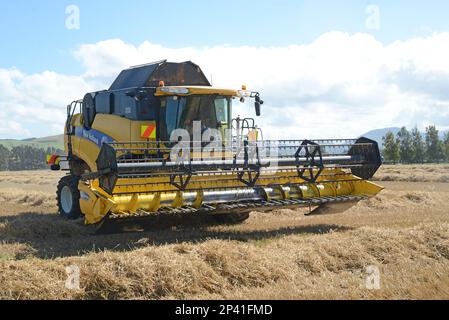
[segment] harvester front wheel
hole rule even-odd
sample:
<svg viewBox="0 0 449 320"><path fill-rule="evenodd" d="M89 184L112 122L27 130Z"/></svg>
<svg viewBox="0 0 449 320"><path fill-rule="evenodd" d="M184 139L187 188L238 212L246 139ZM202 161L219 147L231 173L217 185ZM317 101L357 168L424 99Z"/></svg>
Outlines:
<svg viewBox="0 0 449 320"><path fill-rule="evenodd" d="M64 218L73 220L78 218L82 215L79 202L80 200L80 193L78 187L79 177L74 176L70 175L62 178L58 184L57 193L57 201L59 209L59 214Z"/></svg>

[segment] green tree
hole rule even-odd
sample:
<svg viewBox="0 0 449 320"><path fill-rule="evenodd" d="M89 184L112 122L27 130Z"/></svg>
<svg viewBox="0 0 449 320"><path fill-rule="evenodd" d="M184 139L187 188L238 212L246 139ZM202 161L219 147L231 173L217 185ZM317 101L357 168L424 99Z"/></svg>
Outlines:
<svg viewBox="0 0 449 320"><path fill-rule="evenodd" d="M439 162L443 156L443 145L439 138L439 133L435 126L430 126L426 128L426 139L427 155L427 159L432 162Z"/></svg>
<svg viewBox="0 0 449 320"><path fill-rule="evenodd" d="M9 166L10 152L7 148L0 144L0 171L5 171L9 170Z"/></svg>
<svg viewBox="0 0 449 320"><path fill-rule="evenodd" d="M444 143L444 152L445 160L448 161L449 161L449 131L445 133L444 138L443 145Z"/></svg>
<svg viewBox="0 0 449 320"><path fill-rule="evenodd" d="M426 150L425 149L425 144L421 133L416 126L415 128L413 128L411 132L412 140L413 158L413 162L418 163L423 163L425 159Z"/></svg>
<svg viewBox="0 0 449 320"><path fill-rule="evenodd" d="M399 149L401 162L409 163L413 161L414 155L413 145L413 141L411 133L408 131L406 127L402 127L400 131L397 134L397 140L399 145Z"/></svg>
<svg viewBox="0 0 449 320"><path fill-rule="evenodd" d="M400 153L398 141L397 142L394 135L392 132L388 132L383 138L383 148L384 146L383 152L385 159L389 161L393 161L393 163L397 163L399 161L400 157Z"/></svg>
<svg viewBox="0 0 449 320"><path fill-rule="evenodd" d="M16 146L11 149L11 153L9 163L9 169L14 171L17 170L29 170L42 169L46 168L46 154L45 150L36 148L29 146Z"/></svg>

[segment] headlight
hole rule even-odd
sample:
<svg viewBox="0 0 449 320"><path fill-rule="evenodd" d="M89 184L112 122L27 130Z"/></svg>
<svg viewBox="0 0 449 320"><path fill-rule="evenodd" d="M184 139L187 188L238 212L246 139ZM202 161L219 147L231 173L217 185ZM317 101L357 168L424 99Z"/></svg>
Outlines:
<svg viewBox="0 0 449 320"><path fill-rule="evenodd" d="M174 94L189 94L189 89L185 88L179 88L167 87L164 87L160 88L161 93L162 92Z"/></svg>
<svg viewBox="0 0 449 320"><path fill-rule="evenodd" d="M245 98L251 97L251 91L243 90L239 90L238 93L238 97Z"/></svg>

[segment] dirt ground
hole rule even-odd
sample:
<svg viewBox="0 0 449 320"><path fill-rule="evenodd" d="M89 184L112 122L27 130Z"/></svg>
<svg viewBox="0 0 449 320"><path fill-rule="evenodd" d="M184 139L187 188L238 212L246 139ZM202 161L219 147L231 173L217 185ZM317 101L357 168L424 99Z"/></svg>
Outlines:
<svg viewBox="0 0 449 320"><path fill-rule="evenodd" d="M0 299L270 299L449 299L449 165L424 165L420 166L384 166L376 176L376 182L387 187L379 196L359 203L343 214L304 216L302 211L281 210L270 213L255 213L242 225L183 228L141 233L100 236L94 236L92 227L84 227L82 221L66 221L56 216L55 187L61 174L44 171L11 173L0 173ZM79 290L66 288L67 275L66 268L75 265L81 270ZM379 282L373 279L377 274L378 269Z"/></svg>

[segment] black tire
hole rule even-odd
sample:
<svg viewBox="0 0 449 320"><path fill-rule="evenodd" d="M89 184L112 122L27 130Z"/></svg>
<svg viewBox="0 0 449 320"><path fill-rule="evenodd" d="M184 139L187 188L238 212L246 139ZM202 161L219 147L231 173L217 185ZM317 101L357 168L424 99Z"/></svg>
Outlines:
<svg viewBox="0 0 449 320"><path fill-rule="evenodd" d="M78 187L79 177L70 175L62 178L59 182L57 189L57 201L58 205L59 213L63 218L73 220L80 218L82 215L80 207L80 193ZM68 200L68 197L71 197L71 201Z"/></svg>

